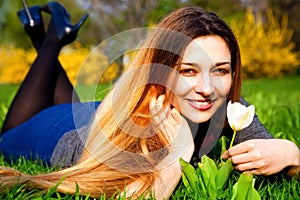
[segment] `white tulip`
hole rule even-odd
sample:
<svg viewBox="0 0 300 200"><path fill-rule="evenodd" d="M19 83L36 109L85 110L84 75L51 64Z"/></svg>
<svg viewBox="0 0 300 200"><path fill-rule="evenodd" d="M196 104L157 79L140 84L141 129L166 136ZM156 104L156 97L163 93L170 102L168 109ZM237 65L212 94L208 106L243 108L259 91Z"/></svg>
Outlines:
<svg viewBox="0 0 300 200"><path fill-rule="evenodd" d="M247 127L252 123L255 112L255 107L252 105L251 105L247 107L238 102L231 103L231 101L228 102L227 110L227 114L228 122L231 128L236 131L239 131Z"/></svg>
<svg viewBox="0 0 300 200"><path fill-rule="evenodd" d="M228 122L230 126L234 131L233 139L232 140L230 146L231 148L236 132L241 130L249 126L252 122L254 117L255 111L255 107L252 105L251 105L247 107L238 102L231 103L231 101L229 101L227 107L227 114Z"/></svg>

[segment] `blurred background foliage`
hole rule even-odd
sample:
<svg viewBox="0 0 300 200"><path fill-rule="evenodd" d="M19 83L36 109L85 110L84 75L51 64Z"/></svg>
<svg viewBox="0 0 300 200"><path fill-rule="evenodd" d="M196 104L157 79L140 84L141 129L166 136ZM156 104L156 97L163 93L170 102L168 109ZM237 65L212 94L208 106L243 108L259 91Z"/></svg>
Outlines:
<svg viewBox="0 0 300 200"><path fill-rule="evenodd" d="M300 0L175 0L116 0L112 1L100 0L56 0L64 5L71 15L71 22L75 23L85 11L91 15L79 32L76 42L64 47L59 58L72 82L75 83L77 73L83 63L89 66L84 68L81 82L87 84L92 84L96 82L105 83L114 81L124 68L122 55L113 62L109 62L105 52L101 52L93 59L86 60L92 49L101 42L114 35L124 31L136 28L152 26L172 11L178 8L188 6L200 6L207 10L215 12L219 15L231 26L237 37L241 50L245 78L276 77L287 75L295 75L299 69L300 59L300 30L299 18ZM1 0L0 6L0 83L21 83L36 55L31 45L30 41L17 17L16 12L24 7L21 0ZM100 79L96 75L97 65L108 66ZM47 0L27 0L28 5L42 5L48 2ZM50 14L43 14L45 24L49 24Z"/></svg>
<svg viewBox="0 0 300 200"><path fill-rule="evenodd" d="M293 30L288 27L288 18L286 14L282 16L281 20L278 20L275 16L272 10L269 9L266 14L267 17L265 23L263 20L261 15L254 16L251 10L247 10L245 18L242 22L232 21L231 26L236 36L240 46L243 68L243 73L246 78L278 77L284 75L295 74L300 63L299 56L299 52L294 51L295 47L295 43L292 40Z"/></svg>

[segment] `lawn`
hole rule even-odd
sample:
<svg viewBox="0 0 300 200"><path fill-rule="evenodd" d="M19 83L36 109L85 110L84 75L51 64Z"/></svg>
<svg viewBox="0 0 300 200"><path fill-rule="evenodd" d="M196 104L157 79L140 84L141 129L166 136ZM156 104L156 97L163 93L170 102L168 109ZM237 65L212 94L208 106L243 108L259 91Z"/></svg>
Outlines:
<svg viewBox="0 0 300 200"><path fill-rule="evenodd" d="M293 77L274 79L248 80L244 81L242 95L248 102L255 105L256 109L256 113L259 117L262 122L267 128L271 133L278 137L294 139L296 143L300 146L300 82L300 76L296 76L298 77Z"/></svg>
<svg viewBox="0 0 300 200"><path fill-rule="evenodd" d="M256 106L256 112L262 122L273 135L278 138L286 138L293 141L300 147L300 76L295 77L290 77L274 79L244 80L242 96L250 103ZM255 180L255 186L262 199L300 199L300 184L298 180L286 177L284 173L280 173L269 177L259 176L254 176ZM58 193L53 189L42 195L39 190L28 190L23 185L16 187L4 194L0 195L0 199L29 199L33 198L40 199L49 199L50 197L54 199L87 199L87 197L75 195L63 195ZM0 155L0 165L8 165L29 173L47 172L56 169L52 169L42 165L39 161L29 161L21 158L15 163L7 163ZM0 85L0 127L8 106L18 86L12 85ZM233 191L232 187L240 175L238 171L233 171L225 188L221 194L219 194L218 199L231 199ZM188 189L181 183L173 194L172 199L191 199L196 198L195 193ZM93 90L90 91L82 86L76 88L83 100L94 100ZM108 85L97 88L96 98L101 99L106 94Z"/></svg>

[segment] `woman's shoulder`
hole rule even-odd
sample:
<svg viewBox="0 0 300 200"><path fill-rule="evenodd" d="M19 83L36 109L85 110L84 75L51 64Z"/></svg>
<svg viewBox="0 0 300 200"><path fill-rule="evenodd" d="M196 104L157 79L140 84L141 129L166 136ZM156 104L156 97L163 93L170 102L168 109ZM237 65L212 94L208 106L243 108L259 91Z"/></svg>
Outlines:
<svg viewBox="0 0 300 200"><path fill-rule="evenodd" d="M251 105L244 99L246 98L241 97L240 99L240 103L243 105L247 106Z"/></svg>

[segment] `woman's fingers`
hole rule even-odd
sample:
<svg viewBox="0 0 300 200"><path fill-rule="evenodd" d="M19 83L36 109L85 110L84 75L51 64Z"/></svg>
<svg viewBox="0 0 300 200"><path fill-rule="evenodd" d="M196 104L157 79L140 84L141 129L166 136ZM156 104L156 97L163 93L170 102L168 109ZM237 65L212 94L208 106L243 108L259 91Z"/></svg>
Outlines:
<svg viewBox="0 0 300 200"><path fill-rule="evenodd" d="M223 153L222 157L223 159L227 159L236 155L238 155L246 153L252 151L255 147L256 146L252 143L247 141L246 142L238 144L229 149Z"/></svg>
<svg viewBox="0 0 300 200"><path fill-rule="evenodd" d="M166 103L164 104L165 99L165 95L160 95L156 100L155 98L151 99L149 106L151 116L155 123L157 125L161 128L163 128L163 124L164 125L168 124L168 122L180 122L179 120L181 117L179 112L174 110L174 111L171 110L170 105L171 104ZM175 118L176 116L176 120Z"/></svg>
<svg viewBox="0 0 300 200"><path fill-rule="evenodd" d="M149 106L151 116L154 123L159 129L163 129L163 123L165 120L166 116L165 112L163 108L163 102L165 98L164 95L161 95L161 96L156 99L156 98L151 99Z"/></svg>
<svg viewBox="0 0 300 200"><path fill-rule="evenodd" d="M171 143L179 131L181 126L182 120L182 118L178 110L174 108L172 109L170 108L170 104L164 101L166 99L165 95L160 95L157 99L155 98L151 99L149 105L150 114L152 119L152 121L156 128L157 128L164 133L165 137L169 143Z"/></svg>
<svg viewBox="0 0 300 200"><path fill-rule="evenodd" d="M176 123L181 123L182 119L182 117L178 110L176 108L172 108L171 113L172 118L174 119Z"/></svg>

